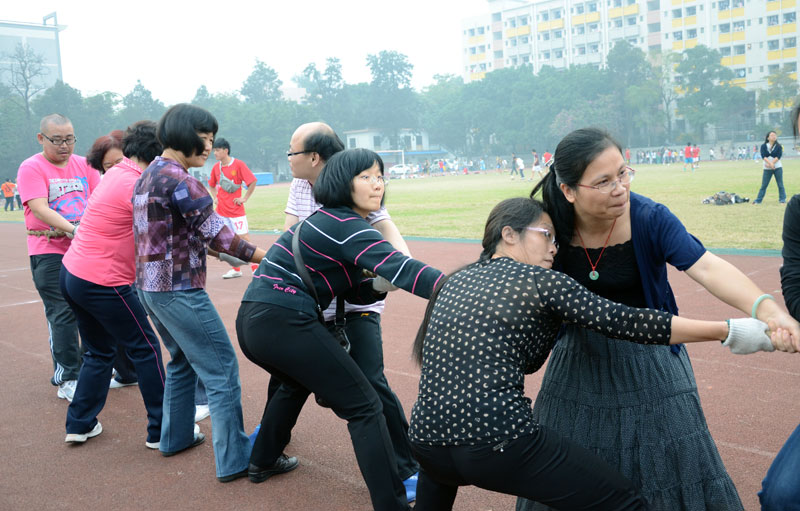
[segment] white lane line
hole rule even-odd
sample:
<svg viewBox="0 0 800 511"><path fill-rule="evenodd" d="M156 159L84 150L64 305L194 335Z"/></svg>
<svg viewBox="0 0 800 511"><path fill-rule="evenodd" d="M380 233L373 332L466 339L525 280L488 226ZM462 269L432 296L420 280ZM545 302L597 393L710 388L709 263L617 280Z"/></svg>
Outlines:
<svg viewBox="0 0 800 511"><path fill-rule="evenodd" d="M19 302L10 304L0 305L0 308L12 307L15 306L31 304L37 303L41 303L41 300L30 300L32 301Z"/></svg>
<svg viewBox="0 0 800 511"><path fill-rule="evenodd" d="M776 457L777 453L768 451L764 451L760 449L754 448L732 443L716 440L716 444L726 447L742 451L772 459Z"/></svg>
<svg viewBox="0 0 800 511"><path fill-rule="evenodd" d="M11 272L24 271L30 271L30 267L29 266L25 266L25 267L12 268L6 269L0 269L0 274L3 273Z"/></svg>
<svg viewBox="0 0 800 511"><path fill-rule="evenodd" d="M750 370L774 373L796 376L800 376L800 372L796 371L789 371L781 369L758 367L727 362L722 362L715 360L692 356L690 361L694 364L696 362L701 362L714 365L722 365L737 368L737 369Z"/></svg>

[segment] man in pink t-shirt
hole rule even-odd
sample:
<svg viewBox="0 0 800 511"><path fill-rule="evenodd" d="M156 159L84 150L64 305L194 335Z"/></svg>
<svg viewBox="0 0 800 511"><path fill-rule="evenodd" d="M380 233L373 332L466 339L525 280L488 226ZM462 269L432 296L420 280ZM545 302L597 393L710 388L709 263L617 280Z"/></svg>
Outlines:
<svg viewBox="0 0 800 511"><path fill-rule="evenodd" d="M257 179L244 162L234 158L230 154L230 144L223 138L216 138L213 144L213 151L218 163L214 165L208 182L210 194L214 200L218 214L225 219L231 229L242 238L249 241L249 227L244 206L256 189ZM226 279L242 277L241 267L234 267L222 276ZM248 188L243 198L242 196L242 184ZM259 267L255 264L250 264L253 272Z"/></svg>
<svg viewBox="0 0 800 511"><path fill-rule="evenodd" d="M63 257L76 233L90 194L100 181L99 173L87 165L84 157L73 155L75 140L74 129L68 118L58 114L51 114L41 120L37 138L43 150L25 160L19 167L18 184L24 208L24 218L28 233L27 244L34 284L43 302L50 333L50 343L54 372L51 383L58 386L57 397L72 401L80 366L81 351L75 317L60 291L59 280Z"/></svg>

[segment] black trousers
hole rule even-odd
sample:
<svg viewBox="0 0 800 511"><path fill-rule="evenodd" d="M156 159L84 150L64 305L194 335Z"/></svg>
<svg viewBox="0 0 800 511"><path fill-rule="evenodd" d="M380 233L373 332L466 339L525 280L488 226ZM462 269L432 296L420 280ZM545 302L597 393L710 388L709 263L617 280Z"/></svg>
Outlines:
<svg viewBox="0 0 800 511"><path fill-rule="evenodd" d="M348 428L358 464L376 510L408 510L405 490L399 475L380 399L352 357L341 348L327 329L312 314L263 303L243 302L237 315L236 326L240 347L247 358L279 378L282 384L269 402L263 416L260 430L254 444L250 462L264 468L273 464L288 443L290 433L306 400L311 392L326 401L336 415L348 422Z"/></svg>
<svg viewBox="0 0 800 511"><path fill-rule="evenodd" d="M459 486L472 485L493 491L524 497L543 503L553 508L572 511L583 510L646 510L646 504L632 483L596 455L541 425L536 433L496 444L469 446L432 446L412 442L412 449L421 466L417 489L416 511L439 511L451 509Z"/></svg>
<svg viewBox="0 0 800 511"><path fill-rule="evenodd" d="M350 355L356 363L378 395L383 407L383 412L391 440L400 477L403 481L418 472L419 466L412 454L408 434L408 423L401 403L391 388L384 373L383 350L381 328L381 315L375 312L354 312L346 314L346 332L351 344ZM280 380L274 376L269 380L268 402L280 386ZM333 329L333 322L328 322L329 329Z"/></svg>

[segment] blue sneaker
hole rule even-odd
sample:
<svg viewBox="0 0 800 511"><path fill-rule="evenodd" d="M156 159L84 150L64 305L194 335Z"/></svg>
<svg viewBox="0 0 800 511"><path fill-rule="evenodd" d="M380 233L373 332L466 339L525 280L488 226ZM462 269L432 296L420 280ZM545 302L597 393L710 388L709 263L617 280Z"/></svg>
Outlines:
<svg viewBox="0 0 800 511"><path fill-rule="evenodd" d="M419 473L418 472L411 476L407 479L403 481L405 488L407 497L407 501L410 503L416 500L416 491Z"/></svg>
<svg viewBox="0 0 800 511"><path fill-rule="evenodd" d="M255 442L257 436L260 430L260 424L259 424L255 427L254 431L249 437L250 442L251 446L253 446Z"/></svg>

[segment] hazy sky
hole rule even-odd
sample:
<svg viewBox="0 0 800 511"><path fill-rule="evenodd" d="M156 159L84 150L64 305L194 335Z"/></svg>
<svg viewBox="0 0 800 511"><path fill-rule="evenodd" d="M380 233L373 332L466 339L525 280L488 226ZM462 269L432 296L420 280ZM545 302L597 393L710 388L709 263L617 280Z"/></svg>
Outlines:
<svg viewBox="0 0 800 511"><path fill-rule="evenodd" d="M459 74L462 66L461 19L489 12L487 0L400 0L395 2L355 0L273 1L267 2L139 0L134 2L116 1L38 0L30 3L5 1L0 9L0 19L38 23L50 12L56 11L59 24L68 26L60 35L64 81L87 95L109 90L126 95L139 79L159 99L168 104L191 100L200 85L206 85L211 93L236 91L252 70L257 58L277 71L284 85L295 86L291 79L313 61L321 71L328 57L338 57L341 62L345 81L355 83L371 79L365 56L385 50L396 50L406 55L414 66L413 86L419 88L432 83L434 74Z"/></svg>

